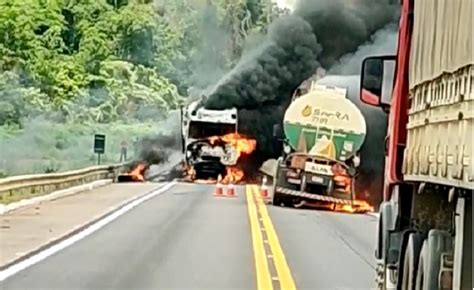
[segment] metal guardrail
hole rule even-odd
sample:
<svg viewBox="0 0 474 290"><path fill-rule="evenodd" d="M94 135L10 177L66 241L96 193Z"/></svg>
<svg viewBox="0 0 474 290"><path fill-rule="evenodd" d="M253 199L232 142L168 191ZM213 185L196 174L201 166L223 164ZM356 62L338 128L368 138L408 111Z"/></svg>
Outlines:
<svg viewBox="0 0 474 290"><path fill-rule="evenodd" d="M79 185L84 184L103 179L111 179L116 180L117 175L127 168L128 170L128 164L116 164L118 165L99 166L95 166L82 169L57 173L43 174L38 174L15 176L0 179L0 197L4 195L5 193L13 195L31 194L38 195L44 194L59 190L68 188Z"/></svg>

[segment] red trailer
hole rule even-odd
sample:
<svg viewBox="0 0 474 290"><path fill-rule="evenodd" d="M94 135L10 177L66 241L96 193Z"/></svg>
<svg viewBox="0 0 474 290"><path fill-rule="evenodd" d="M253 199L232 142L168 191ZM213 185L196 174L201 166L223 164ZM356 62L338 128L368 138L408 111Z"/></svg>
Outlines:
<svg viewBox="0 0 474 290"><path fill-rule="evenodd" d="M366 103L380 107L390 115L386 140L386 158L384 200L380 207L376 254L377 262L377 284L379 289L472 289L472 191L474 187L474 169L472 140L474 108L473 0L402 0L397 56L371 56L364 60L361 76L361 99Z"/></svg>

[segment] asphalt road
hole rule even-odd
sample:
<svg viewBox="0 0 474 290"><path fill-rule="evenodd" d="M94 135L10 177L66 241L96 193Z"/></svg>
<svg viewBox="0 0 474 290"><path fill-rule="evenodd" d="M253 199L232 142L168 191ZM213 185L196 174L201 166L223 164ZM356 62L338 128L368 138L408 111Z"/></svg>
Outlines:
<svg viewBox="0 0 474 290"><path fill-rule="evenodd" d="M250 186L237 188L237 198L214 197L214 185L177 184L170 189L142 203L93 233L49 257L19 272L0 283L0 289L217 289L374 289L374 260L373 255L376 219L366 215L352 215L311 210L298 210L264 205L257 196L257 189Z"/></svg>

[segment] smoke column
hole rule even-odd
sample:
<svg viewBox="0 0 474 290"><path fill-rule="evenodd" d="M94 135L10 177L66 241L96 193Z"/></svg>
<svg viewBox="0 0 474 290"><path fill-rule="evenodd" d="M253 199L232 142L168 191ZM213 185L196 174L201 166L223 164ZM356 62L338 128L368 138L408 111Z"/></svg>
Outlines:
<svg viewBox="0 0 474 290"><path fill-rule="evenodd" d="M277 154L272 146L272 125L282 122L283 113L295 89L315 72L319 66L328 70L339 63L340 58L357 51L358 47L371 40L372 35L398 19L398 5L391 5L389 0L306 0L299 2L293 15L283 17L274 22L269 28L269 32L262 45L242 58L235 68L222 78L208 95L204 105L211 109L222 109L236 106L239 110L240 131L258 139L258 150L262 158Z"/></svg>

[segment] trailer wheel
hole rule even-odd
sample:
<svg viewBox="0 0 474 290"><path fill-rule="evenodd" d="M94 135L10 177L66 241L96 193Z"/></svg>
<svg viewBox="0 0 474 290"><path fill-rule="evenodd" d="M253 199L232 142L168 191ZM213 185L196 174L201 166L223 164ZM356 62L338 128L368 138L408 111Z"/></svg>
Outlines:
<svg viewBox="0 0 474 290"><path fill-rule="evenodd" d="M278 162L276 171L273 179L273 183L271 195L272 197L272 204L276 206L284 206L283 199L284 199L281 193L278 193L276 190L277 184L278 186L278 181L280 174L280 162Z"/></svg>
<svg viewBox="0 0 474 290"><path fill-rule="evenodd" d="M409 236L405 252L403 272L401 290L415 290L416 276L421 249L423 242L423 235L420 233L411 233Z"/></svg>
<svg viewBox="0 0 474 290"><path fill-rule="evenodd" d="M272 204L276 206L285 206L285 203L283 202L284 198L281 194L275 191L273 195Z"/></svg>
<svg viewBox="0 0 474 290"><path fill-rule="evenodd" d="M430 230L427 239L423 243L420 254L418 268L416 276L416 281L415 290L438 290L438 280L440 272L441 255L449 246L450 235L446 232L438 230Z"/></svg>
<svg viewBox="0 0 474 290"><path fill-rule="evenodd" d="M301 179L300 190L301 192L305 192L306 191L307 183L307 177L305 173L304 172L301 174L300 181Z"/></svg>

